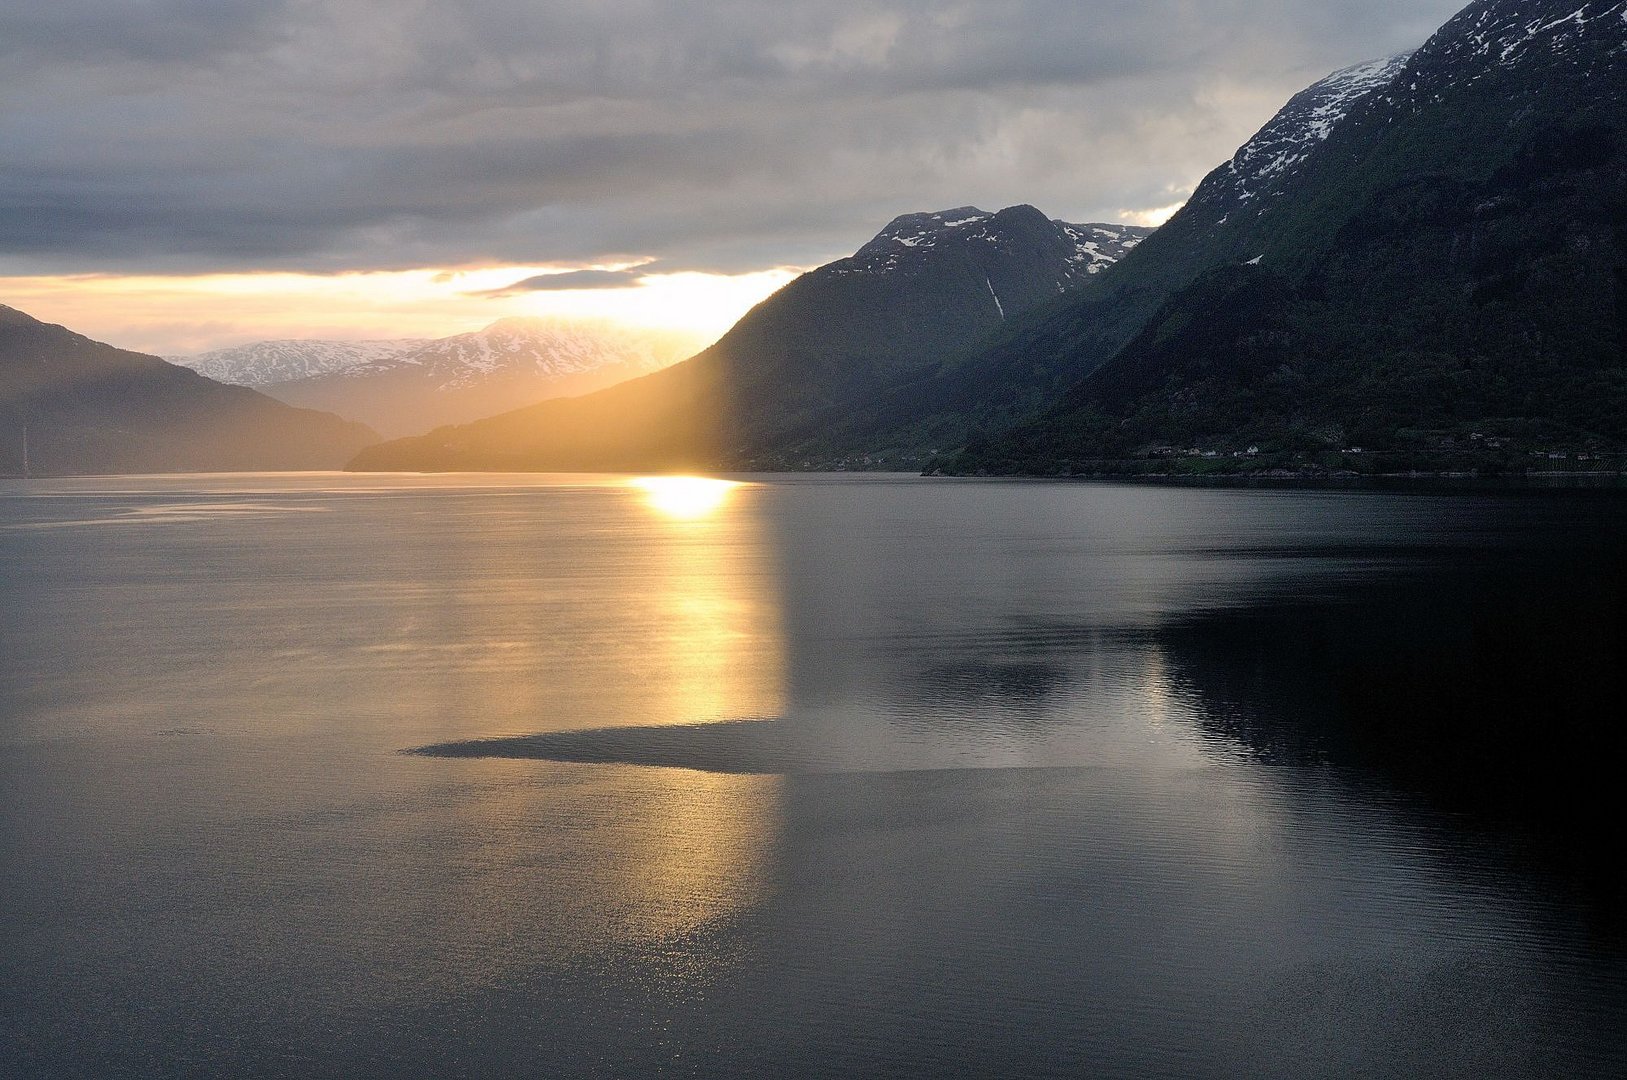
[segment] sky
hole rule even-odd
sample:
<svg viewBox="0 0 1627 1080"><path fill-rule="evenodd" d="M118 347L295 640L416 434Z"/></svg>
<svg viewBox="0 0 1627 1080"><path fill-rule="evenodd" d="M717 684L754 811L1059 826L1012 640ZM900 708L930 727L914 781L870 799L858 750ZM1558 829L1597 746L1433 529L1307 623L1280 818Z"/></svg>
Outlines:
<svg viewBox="0 0 1627 1080"><path fill-rule="evenodd" d="M989 210L1026 201L1063 220L1158 223L1295 92L1338 67L1417 47L1462 0L797 0L54 0L0 7L0 302L126 347L173 354L270 337L395 337L458 333L510 314L590 315L714 336L797 272L852 252L899 213L975 204Z"/></svg>

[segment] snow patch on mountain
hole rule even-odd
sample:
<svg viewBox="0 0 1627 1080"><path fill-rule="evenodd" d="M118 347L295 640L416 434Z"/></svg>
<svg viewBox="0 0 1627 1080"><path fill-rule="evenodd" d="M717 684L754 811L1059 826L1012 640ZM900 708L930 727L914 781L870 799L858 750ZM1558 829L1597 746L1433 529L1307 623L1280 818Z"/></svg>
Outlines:
<svg viewBox="0 0 1627 1080"><path fill-rule="evenodd" d="M1438 101L1454 86L1469 86L1504 75L1529 64L1569 67L1587 77L1606 74L1627 56L1627 0L1480 0L1456 15L1415 54L1407 77L1396 81L1380 97L1396 113L1412 112ZM1536 88L1515 83L1510 92L1523 95L1533 93Z"/></svg>
<svg viewBox="0 0 1627 1080"><path fill-rule="evenodd" d="M962 245L1010 245L1034 242L1031 230L1037 227L1054 234L1041 239L1067 245L1062 287L1107 268L1124 256L1154 230L1149 228L1111 224L1074 224L1058 220L1046 221L1039 212L1025 207L1014 225L1011 210L993 214L970 205L933 213L917 213L898 216L851 258L839 261L828 268L831 274L887 274L912 266L928 253Z"/></svg>
<svg viewBox="0 0 1627 1080"><path fill-rule="evenodd" d="M1627 0L1594 0L1574 6L1577 0L1563 0L1559 3L1522 5L1520 11L1507 4L1484 4L1469 8L1447 24L1439 38L1450 46L1439 49L1441 55L1461 61L1477 58L1491 61L1496 67L1516 64L1534 49L1558 56L1575 48L1591 35L1604 34L1622 38L1622 23L1627 21Z"/></svg>
<svg viewBox="0 0 1627 1080"><path fill-rule="evenodd" d="M1075 250L1068 261L1088 275L1099 273L1115 263L1136 246L1154 230L1144 227L1101 224L1075 224L1057 221L1058 225L1073 243Z"/></svg>
<svg viewBox="0 0 1627 1080"><path fill-rule="evenodd" d="M1220 227L1245 215L1258 217L1284 195L1334 135L1352 124L1387 124L1443 100L1451 90L1505 74L1525 63L1570 65L1586 77L1603 74L1602 65L1619 65L1627 55L1627 0L1479 0L1460 12L1417 51L1344 68L1299 93L1228 162L1208 176L1187 205ZM1532 86L1510 81L1510 93L1532 93Z"/></svg>
<svg viewBox="0 0 1627 1080"><path fill-rule="evenodd" d="M1390 85L1405 68L1412 54L1403 54L1343 68L1298 94L1227 163L1205 183L1211 190L1199 193L1194 201L1228 201L1244 205L1270 196L1295 174L1360 101Z"/></svg>

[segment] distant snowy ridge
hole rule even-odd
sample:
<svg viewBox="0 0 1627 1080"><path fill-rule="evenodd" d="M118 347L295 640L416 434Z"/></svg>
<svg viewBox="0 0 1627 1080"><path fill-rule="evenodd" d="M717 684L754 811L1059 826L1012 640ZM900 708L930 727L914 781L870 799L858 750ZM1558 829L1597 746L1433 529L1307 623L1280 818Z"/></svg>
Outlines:
<svg viewBox="0 0 1627 1080"><path fill-rule="evenodd" d="M418 369L419 376L433 382L438 389L457 389L502 374L548 379L581 374L612 366L637 372L655 370L680 358L672 349L663 350L652 335L606 323L586 323L537 318L513 317L500 320L480 330L423 343L419 347L342 371L345 379L365 379L408 368Z"/></svg>
<svg viewBox="0 0 1627 1080"><path fill-rule="evenodd" d="M434 340L408 343L409 347L323 373L266 386L264 391L287 403L358 418L386 435L411 434L446 424L466 422L551 397L582 394L655 371L685 357L705 343L694 335L629 327L607 321L532 317L503 318L481 329Z"/></svg>
<svg viewBox="0 0 1627 1080"><path fill-rule="evenodd" d="M356 340L281 339L257 342L190 355L165 357L169 362L190 368L209 378L225 383L260 388L301 379L330 374L374 362L425 345L426 339Z"/></svg>

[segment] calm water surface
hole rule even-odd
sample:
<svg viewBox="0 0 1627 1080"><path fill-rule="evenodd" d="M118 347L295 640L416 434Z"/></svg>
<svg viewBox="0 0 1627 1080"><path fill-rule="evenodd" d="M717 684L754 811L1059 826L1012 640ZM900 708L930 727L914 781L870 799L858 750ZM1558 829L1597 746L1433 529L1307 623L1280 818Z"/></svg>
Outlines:
<svg viewBox="0 0 1627 1080"><path fill-rule="evenodd" d="M979 1075L1232 1077L1603 1076L1627 1073L1627 944L1618 889L1620 754L1612 746L1627 654L1627 503L1610 494L1454 495L1232 491L870 478L757 478L717 491L640 486L612 477L239 476L13 481L0 490L0 1071L13 1076Z"/></svg>

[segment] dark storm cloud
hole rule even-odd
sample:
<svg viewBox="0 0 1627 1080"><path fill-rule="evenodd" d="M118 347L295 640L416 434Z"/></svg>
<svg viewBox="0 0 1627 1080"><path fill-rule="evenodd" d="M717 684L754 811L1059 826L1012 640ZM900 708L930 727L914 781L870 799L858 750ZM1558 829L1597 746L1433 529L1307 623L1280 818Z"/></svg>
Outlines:
<svg viewBox="0 0 1627 1080"><path fill-rule="evenodd" d="M1298 88L1334 67L1415 46L1456 7L1456 0L1005 0L974 3L603 0L590 5L529 0L65 0L0 12L0 270L341 269L486 261L608 261L617 256L659 256L667 266L738 268L816 261L850 250L897 212L954 205L1033 202L1056 216L1093 221L1172 202Z"/></svg>

